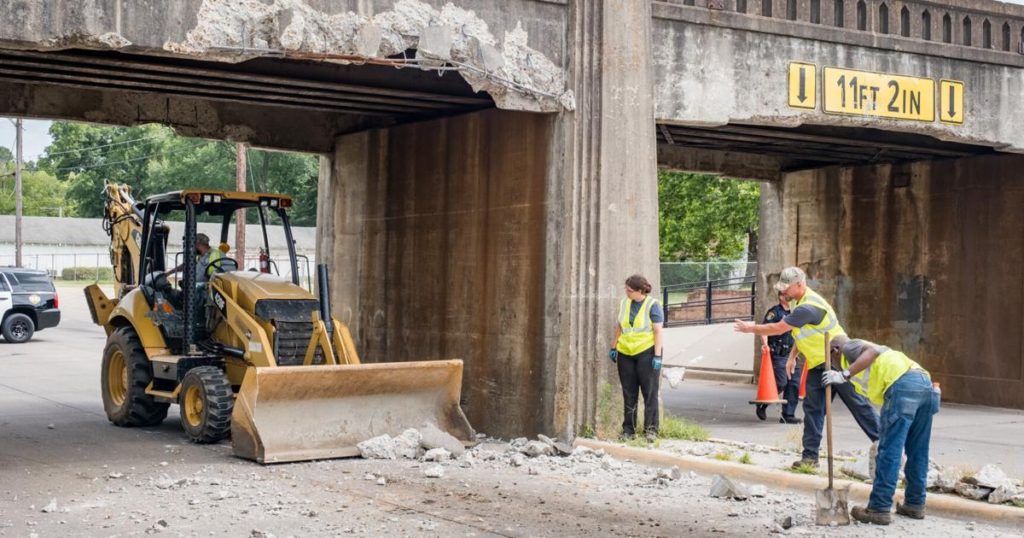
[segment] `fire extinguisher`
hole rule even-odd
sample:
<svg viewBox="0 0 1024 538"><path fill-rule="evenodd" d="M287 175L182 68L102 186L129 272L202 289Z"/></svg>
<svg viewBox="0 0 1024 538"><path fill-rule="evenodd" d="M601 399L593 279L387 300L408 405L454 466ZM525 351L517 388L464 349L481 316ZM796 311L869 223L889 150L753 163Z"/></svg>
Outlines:
<svg viewBox="0 0 1024 538"><path fill-rule="evenodd" d="M260 248L259 255L259 271L263 273L270 273L270 267L269 256L267 250L263 248Z"/></svg>

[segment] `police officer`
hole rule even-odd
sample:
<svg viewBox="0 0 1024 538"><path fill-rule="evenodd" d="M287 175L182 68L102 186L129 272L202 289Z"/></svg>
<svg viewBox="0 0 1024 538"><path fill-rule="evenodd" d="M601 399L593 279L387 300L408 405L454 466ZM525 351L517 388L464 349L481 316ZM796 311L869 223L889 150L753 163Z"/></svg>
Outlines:
<svg viewBox="0 0 1024 538"><path fill-rule="evenodd" d="M786 401L782 408L780 423L793 424L800 424L801 420L795 417L795 412L799 397L799 386L803 365L798 363L792 376L787 373L786 362L795 342L790 332L779 335L768 336L768 343L776 382L776 386ZM780 321L790 314L789 304L783 293L778 292L778 303L772 306L764 316L763 323L774 323ZM766 420L766 414L767 404L758 404L756 408L756 415L761 420Z"/></svg>

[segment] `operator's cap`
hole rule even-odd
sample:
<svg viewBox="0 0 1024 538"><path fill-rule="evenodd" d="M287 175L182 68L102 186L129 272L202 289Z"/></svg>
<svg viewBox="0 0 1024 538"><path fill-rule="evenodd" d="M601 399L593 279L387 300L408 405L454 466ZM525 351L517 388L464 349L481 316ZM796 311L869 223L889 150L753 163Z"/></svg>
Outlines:
<svg viewBox="0 0 1024 538"><path fill-rule="evenodd" d="M806 281L806 275L804 271L798 267L792 266L782 270L779 280L775 285L775 289L780 292L786 290L791 285L797 283Z"/></svg>

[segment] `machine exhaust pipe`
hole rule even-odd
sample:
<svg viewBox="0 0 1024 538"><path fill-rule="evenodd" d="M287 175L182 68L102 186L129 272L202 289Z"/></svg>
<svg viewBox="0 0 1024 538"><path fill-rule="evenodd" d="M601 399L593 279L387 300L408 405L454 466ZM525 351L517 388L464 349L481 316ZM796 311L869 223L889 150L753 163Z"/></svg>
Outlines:
<svg viewBox="0 0 1024 538"><path fill-rule="evenodd" d="M330 295L327 265L322 263L317 265L317 273L318 283L317 287L319 304L320 318L324 322L328 335L332 335L333 329L330 304Z"/></svg>

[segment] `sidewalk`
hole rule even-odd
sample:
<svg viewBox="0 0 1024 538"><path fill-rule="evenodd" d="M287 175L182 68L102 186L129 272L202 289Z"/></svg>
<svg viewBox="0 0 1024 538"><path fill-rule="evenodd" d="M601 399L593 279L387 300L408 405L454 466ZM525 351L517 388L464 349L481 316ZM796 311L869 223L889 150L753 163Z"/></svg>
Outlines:
<svg viewBox="0 0 1024 538"><path fill-rule="evenodd" d="M1010 476L1024 479L1024 411L944 403L934 421L930 454L931 459L942 465L959 466L976 470L989 462L998 465ZM774 406L768 410L768 421L762 422L755 417L753 406L748 403L756 391L753 385L718 383L691 379L687 378L676 390L663 385L662 396L666 412L696 421L708 429L711 437L759 444L796 451L801 447L802 425L779 424L779 406ZM837 398L835 407L834 433L837 452L856 452L867 448L870 443L854 422L845 406ZM802 409L798 407L797 416L802 417Z"/></svg>

